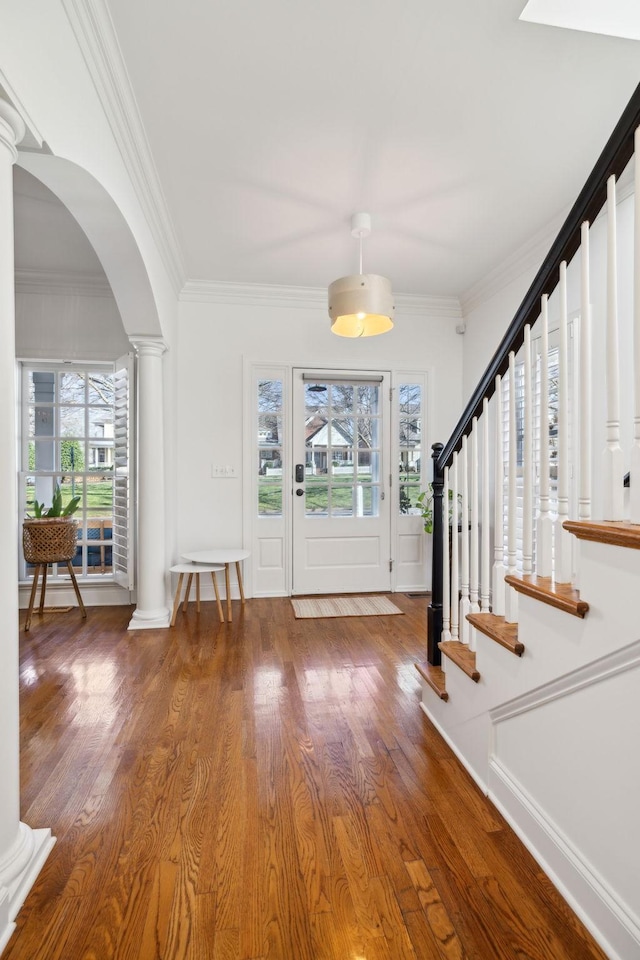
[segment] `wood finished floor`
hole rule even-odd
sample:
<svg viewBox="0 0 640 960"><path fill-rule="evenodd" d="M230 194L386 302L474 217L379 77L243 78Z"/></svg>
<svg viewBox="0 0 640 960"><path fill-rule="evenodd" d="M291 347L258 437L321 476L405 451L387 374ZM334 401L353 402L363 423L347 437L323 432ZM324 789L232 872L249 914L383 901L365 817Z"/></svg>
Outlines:
<svg viewBox="0 0 640 960"><path fill-rule="evenodd" d="M250 600L244 610L234 603L234 623L220 625L212 602L198 616L192 604L173 630L128 632L129 608L92 608L83 622L77 610L34 618L30 634L21 634L22 818L33 827L50 826L58 840L22 911L2 960L267 960L461 960L590 960L604 956L489 801L479 791L421 711L415 659L424 659L427 600L393 595L406 616L295 620L288 600Z"/></svg>

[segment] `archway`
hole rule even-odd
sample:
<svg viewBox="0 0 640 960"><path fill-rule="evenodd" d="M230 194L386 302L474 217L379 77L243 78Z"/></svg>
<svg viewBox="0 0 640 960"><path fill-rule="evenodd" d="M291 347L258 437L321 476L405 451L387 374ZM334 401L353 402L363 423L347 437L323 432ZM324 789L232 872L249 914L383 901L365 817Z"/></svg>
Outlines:
<svg viewBox="0 0 640 960"><path fill-rule="evenodd" d="M71 161L42 152L22 152L18 158L19 165L41 181L66 207L81 227L99 259L112 291L129 341L138 356L137 425L138 468L137 473L137 575L136 579L137 605L130 626L131 630L169 626L169 612L166 602L166 556L164 478L163 373L162 358L167 346L163 337L160 317L148 272L136 239L120 209L108 192L89 172Z"/></svg>

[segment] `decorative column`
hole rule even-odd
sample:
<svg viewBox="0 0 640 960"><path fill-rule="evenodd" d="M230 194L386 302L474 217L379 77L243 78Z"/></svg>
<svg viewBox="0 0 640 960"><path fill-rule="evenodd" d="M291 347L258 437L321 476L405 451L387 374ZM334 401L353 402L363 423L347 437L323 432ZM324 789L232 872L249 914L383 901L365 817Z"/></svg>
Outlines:
<svg viewBox="0 0 640 960"><path fill-rule="evenodd" d="M164 455L163 377L162 357L168 347L162 338L141 336L129 338L138 356L137 385L138 411L137 422L137 443L138 453L137 476L137 607L129 625L129 630L168 627L170 622L170 611L166 604L165 580L167 571L165 536Z"/></svg>
<svg viewBox="0 0 640 960"><path fill-rule="evenodd" d="M15 926L14 919L55 841L49 829L34 830L19 820L19 668L18 557L17 546L21 532L18 519L15 363L14 233L13 228L13 165L17 157L16 146L25 134L24 122L14 108L0 98L0 450L0 497L4 506L0 516L0 607L3 619L2 641L0 651L0 766L3 775L0 784L0 951L4 947Z"/></svg>

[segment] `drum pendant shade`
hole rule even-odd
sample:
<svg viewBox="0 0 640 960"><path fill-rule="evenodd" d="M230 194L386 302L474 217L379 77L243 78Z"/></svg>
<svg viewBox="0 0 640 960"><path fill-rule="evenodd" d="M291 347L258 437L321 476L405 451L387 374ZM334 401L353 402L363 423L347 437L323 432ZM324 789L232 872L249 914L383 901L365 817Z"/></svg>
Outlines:
<svg viewBox="0 0 640 960"><path fill-rule="evenodd" d="M328 290L328 310L331 321L331 331L337 335L350 338L373 336L384 333L392 329L395 308L390 280L380 275L362 273L362 238L369 235L371 231L370 215L360 213L352 216L352 235L360 239L360 273L343 277L331 283Z"/></svg>

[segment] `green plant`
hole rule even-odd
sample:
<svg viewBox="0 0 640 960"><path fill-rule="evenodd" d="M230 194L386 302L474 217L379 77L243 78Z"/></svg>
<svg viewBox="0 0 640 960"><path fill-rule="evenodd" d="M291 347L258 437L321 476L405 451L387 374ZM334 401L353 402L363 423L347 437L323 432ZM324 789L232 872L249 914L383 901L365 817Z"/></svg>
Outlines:
<svg viewBox="0 0 640 960"><path fill-rule="evenodd" d="M426 533L433 533L433 484L429 482L427 490L421 492L417 499L417 504L420 509L424 524L424 529ZM450 488L448 491L449 507L448 514L450 525L453 519L453 492ZM458 513L462 500L461 494L458 494Z"/></svg>
<svg viewBox="0 0 640 960"><path fill-rule="evenodd" d="M63 506L63 499L61 490L59 484L55 486L51 506L46 510L44 502L40 503L34 499L34 517L37 519L63 517L69 517L76 511L79 505L81 497L77 496L71 498L66 505Z"/></svg>
<svg viewBox="0 0 640 960"><path fill-rule="evenodd" d="M62 440L60 444L60 469L66 473L84 470L84 446L80 441L74 440Z"/></svg>

